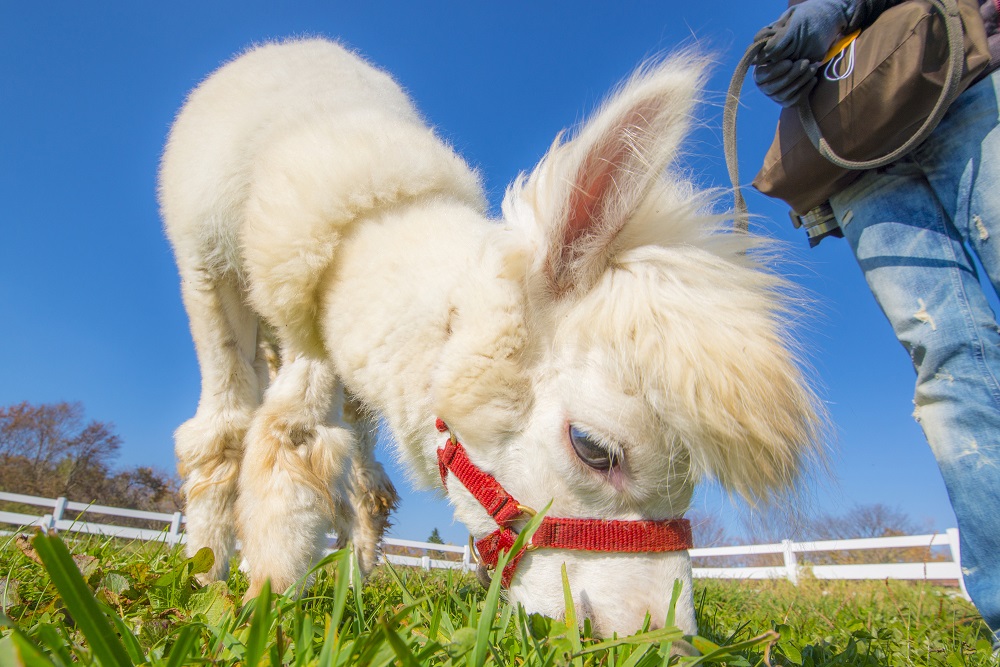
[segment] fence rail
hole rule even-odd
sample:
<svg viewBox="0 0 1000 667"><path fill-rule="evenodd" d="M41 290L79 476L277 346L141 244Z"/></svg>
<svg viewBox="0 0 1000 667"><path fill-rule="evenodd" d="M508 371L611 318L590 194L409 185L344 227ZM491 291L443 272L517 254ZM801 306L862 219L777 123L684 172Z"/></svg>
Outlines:
<svg viewBox="0 0 1000 667"><path fill-rule="evenodd" d="M61 497L52 499L0 491L0 501L47 508L51 508L51 512L40 516L16 512L0 511L0 524L18 527L38 527L43 529L149 541L163 541L170 545L183 543L187 540L182 527L186 520L181 512L167 513L152 512L74 502ZM475 566L470 547L431 543L385 537L382 546L422 550L426 553L421 556L410 556L397 554L385 554L383 558L393 564L427 568L472 570ZM163 529L136 528L81 520L80 515L90 513L131 518L164 523ZM430 553L460 553L461 560L448 560L441 558L432 558ZM336 541L337 536L331 533L327 536L331 544Z"/></svg>
<svg viewBox="0 0 1000 667"><path fill-rule="evenodd" d="M922 535L804 542L784 541L780 543L691 549L691 558L750 556L781 554L782 565L727 567L693 567L693 575L697 578L761 579L786 579L796 585L806 568L816 579L895 579L957 582L965 595L960 564L959 532L954 527L943 533ZM169 544L184 543L185 537L183 531L184 517L181 512L159 513L72 502L64 498L49 499L20 494L0 492L0 501L50 509L49 513L39 516L16 512L0 511L0 524L21 527L30 527L152 541L161 540ZM799 554L913 547L927 548L946 547L950 550L951 561L827 565L823 564L799 565ZM383 546L424 551L422 556L386 554L385 559L394 564L430 568L473 569L475 565L470 547L431 543L386 537ZM138 519L163 523L163 529L137 528L79 520L84 513ZM461 561L431 557L438 553L461 554ZM331 544L337 536L330 534Z"/></svg>
<svg viewBox="0 0 1000 667"><path fill-rule="evenodd" d="M786 579L796 585L806 568L815 579L868 580L894 579L956 582L967 597L960 565L959 529L951 528L942 533L920 535L803 542L785 541L769 544L692 549L689 554L694 558L729 556L757 556L767 554L780 554L784 564L773 566L713 567L693 567L693 573L696 578ZM948 547L952 560L940 561L858 564L799 564L799 554L826 552L857 551L877 549L915 548Z"/></svg>

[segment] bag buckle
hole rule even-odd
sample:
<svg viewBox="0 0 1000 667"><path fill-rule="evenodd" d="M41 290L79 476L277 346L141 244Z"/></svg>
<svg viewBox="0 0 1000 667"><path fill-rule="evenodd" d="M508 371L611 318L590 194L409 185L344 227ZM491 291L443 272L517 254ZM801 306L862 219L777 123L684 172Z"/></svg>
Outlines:
<svg viewBox="0 0 1000 667"><path fill-rule="evenodd" d="M827 201L820 205L801 215L793 211L788 211L794 228L804 228L808 238L810 247L814 247L824 238L829 235L843 236L832 208Z"/></svg>

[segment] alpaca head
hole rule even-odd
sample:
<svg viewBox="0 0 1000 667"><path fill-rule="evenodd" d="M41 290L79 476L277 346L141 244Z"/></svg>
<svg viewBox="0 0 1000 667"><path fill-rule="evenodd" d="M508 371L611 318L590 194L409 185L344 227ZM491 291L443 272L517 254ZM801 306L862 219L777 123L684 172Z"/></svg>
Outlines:
<svg viewBox="0 0 1000 667"><path fill-rule="evenodd" d="M610 519L668 519L685 514L697 479L709 476L752 503L765 502L788 489L817 442L816 403L799 370L787 336L787 286L757 263L761 241L724 230L722 218L706 212L710 201L671 169L703 78L704 60L684 54L635 74L570 140L559 138L534 171L513 183L504 201L504 225L483 264L485 278L470 281L434 384L435 409L464 443L471 459L523 504L539 509L552 502L549 516ZM560 616L564 612L561 567L565 565L579 617L589 616L599 634L637 631L648 612L653 626L663 625L675 578L688 587L677 611L677 622L688 631L695 630L687 553L623 554L541 549L526 553L511 583L510 596L531 611ZM448 480L449 495L458 515L478 539L497 526L459 482Z"/></svg>

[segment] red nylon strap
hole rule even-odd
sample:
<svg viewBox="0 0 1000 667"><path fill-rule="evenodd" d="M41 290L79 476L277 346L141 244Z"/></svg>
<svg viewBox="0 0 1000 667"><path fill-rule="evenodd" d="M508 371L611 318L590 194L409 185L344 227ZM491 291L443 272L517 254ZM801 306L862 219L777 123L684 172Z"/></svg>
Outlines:
<svg viewBox="0 0 1000 667"><path fill-rule="evenodd" d="M692 548L692 535L689 521L685 519L673 519L660 521L644 520L615 520L544 517L531 540L531 548L550 548L606 552L631 553L679 551ZM447 475L450 470L495 520L500 528L475 543L483 563L491 569L497 567L500 551L510 551L518 535L506 524L524 514L517 501L505 491L496 479L472 463L462 445L450 436L446 446L438 450L439 468L443 484L447 485ZM519 552L513 555L504 569L501 582L505 588L509 586L518 563L526 551L527 545ZM436 424L439 431L444 432L448 430L444 422L439 419Z"/></svg>
<svg viewBox="0 0 1000 667"><path fill-rule="evenodd" d="M446 484L447 471L451 471L500 526L504 526L521 515L522 511L518 507L518 502L490 475L484 472L473 463L469 459L462 445L455 440L450 439L443 450L438 450L439 466L442 473L442 481Z"/></svg>
<svg viewBox="0 0 1000 667"><path fill-rule="evenodd" d="M674 519L662 521L640 520L604 520L545 517L532 538L532 545L538 548L553 548L608 552L634 553L685 550L692 548L692 535L689 521L685 519Z"/></svg>
<svg viewBox="0 0 1000 667"><path fill-rule="evenodd" d="M510 551L517 536L510 528L500 528L476 542L476 548L483 563L490 569L495 569L498 564L501 551ZM512 555L501 574L501 583L503 587L509 587L518 564L526 551L523 547L518 553Z"/></svg>

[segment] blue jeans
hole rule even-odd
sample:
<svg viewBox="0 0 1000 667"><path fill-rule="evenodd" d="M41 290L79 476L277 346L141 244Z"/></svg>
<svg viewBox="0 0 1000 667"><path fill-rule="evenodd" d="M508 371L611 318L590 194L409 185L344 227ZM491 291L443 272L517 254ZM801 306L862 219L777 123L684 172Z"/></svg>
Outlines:
<svg viewBox="0 0 1000 667"><path fill-rule="evenodd" d="M909 156L885 168L869 172L830 200L834 213L874 295L917 370L915 413L941 470L958 523L963 573L968 593L995 635L1000 629L1000 369L1000 338L996 316L988 303L970 253L977 255L995 292L1000 286L1000 72L995 72L961 94L930 138Z"/></svg>

